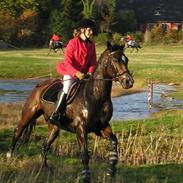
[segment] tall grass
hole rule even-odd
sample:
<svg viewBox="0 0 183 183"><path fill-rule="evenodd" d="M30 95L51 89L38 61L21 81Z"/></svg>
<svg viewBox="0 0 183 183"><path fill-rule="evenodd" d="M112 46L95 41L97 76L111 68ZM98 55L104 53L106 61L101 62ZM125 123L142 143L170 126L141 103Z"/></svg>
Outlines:
<svg viewBox="0 0 183 183"><path fill-rule="evenodd" d="M129 127L124 124L124 130L119 130L115 131L117 135L119 143L118 145L119 161L117 168L117 176L111 181L115 183L122 182L120 183L133 182L151 183L166 182L181 182L183 179L182 174L183 166L181 166L183 154L183 139L182 135L173 136L167 135L167 126L162 124L157 126L158 131L152 131L148 136L147 131L149 131L144 124L139 123L135 124L131 122ZM65 132L63 132L53 145L49 154L48 159L49 167L43 171L40 171L41 161L39 154L39 147L47 133L46 134L47 127L39 125L32 135L31 143L28 149L23 147L16 151L15 158L10 162L5 161L5 156L1 150L0 165L0 183L14 182L19 183L23 182L34 183L32 182L40 183L44 182L48 183L51 182L55 183L60 182L66 183L81 182L81 177L80 173L82 170L82 165L76 140L75 135ZM97 183L106 183L110 181L106 174L108 159L108 146L109 142L103 139L90 137L89 136L90 165L92 176L92 182ZM118 129L120 124L116 123L114 129ZM4 141L8 142L8 135ZM2 137L2 130L0 131L0 137ZM173 131L177 129L172 127ZM5 133L7 129L3 129ZM3 145L1 141L0 146ZM157 164L161 165L163 166L157 166Z"/></svg>
<svg viewBox="0 0 183 183"><path fill-rule="evenodd" d="M111 123L112 127L118 138L118 145L119 161L126 165L158 164L171 163L183 163L183 122L183 110L168 110L154 114L151 118L143 120L120 122L121 121ZM2 147L0 151L4 152L8 150L8 144L10 143L13 133L13 129L18 123L20 119L22 104L11 104L0 105L1 126L0 135ZM59 138L55 142L52 147L52 153L58 156L68 156L72 158L78 157L79 152L75 134L67 133L69 132L62 131ZM90 152L94 159L98 159L107 160L109 141L91 135L89 138L89 146ZM37 123L37 126L33 133L31 137L32 142L30 148L31 146L34 155L39 151L39 147L48 133L47 126L43 118L40 118ZM16 152L20 154L22 150Z"/></svg>

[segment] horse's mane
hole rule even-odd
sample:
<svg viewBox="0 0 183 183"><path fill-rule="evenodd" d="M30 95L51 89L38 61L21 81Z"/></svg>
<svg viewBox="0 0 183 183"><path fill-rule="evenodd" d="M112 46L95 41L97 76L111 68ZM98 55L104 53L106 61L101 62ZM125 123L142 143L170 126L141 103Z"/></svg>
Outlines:
<svg viewBox="0 0 183 183"><path fill-rule="evenodd" d="M95 67L94 72L95 73L96 68L102 63L104 56L106 59L107 55L106 57L108 51L112 52L117 51L123 51L125 46L126 45L115 44L111 45L108 41L107 43L107 47L104 51L100 56Z"/></svg>
<svg viewBox="0 0 183 183"><path fill-rule="evenodd" d="M112 47L111 53L112 52L117 51L120 50L118 51L123 51L124 47L124 45L114 44Z"/></svg>

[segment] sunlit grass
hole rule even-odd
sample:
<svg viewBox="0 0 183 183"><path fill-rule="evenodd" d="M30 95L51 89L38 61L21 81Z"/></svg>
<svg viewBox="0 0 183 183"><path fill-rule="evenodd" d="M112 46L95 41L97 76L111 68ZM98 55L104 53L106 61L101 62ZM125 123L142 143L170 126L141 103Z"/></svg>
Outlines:
<svg viewBox="0 0 183 183"><path fill-rule="evenodd" d="M119 161L116 179L112 182L119 182L124 183L129 182L152 183L165 182L174 183L183 182L183 178L182 174L183 168L183 110L166 110L153 114L150 118L142 120L118 121L112 121L111 125L119 140ZM13 133L14 128L19 122L22 107L22 103L18 104L4 104L0 106L0 179L1 183L13 182L35 182L39 183L46 182L51 182L55 183L60 182L66 183L81 182L80 174L82 169L82 166L75 134L62 131L58 138L53 145L49 153L48 160L50 167L46 172L39 172L40 164L40 147L48 133L47 126L42 117L38 120L38 124L35 129L31 137L31 141L28 148L21 147L15 150L15 157L11 163L6 161L5 154L8 150ZM143 88L151 78L156 83L175 83L178 91L172 94L173 97L183 98L183 45L171 46L144 46L138 53L130 53L130 49L126 50L126 54L129 59L129 69L134 71L135 86L139 88ZM44 75L51 72L54 77L58 76L55 70L55 65L63 59L63 55L53 54L47 57L48 49L25 49L27 50L5 51L0 51L0 78L26 78ZM89 137L89 148L91 159L90 163L92 174L93 182L107 183L107 178L105 173L108 161L108 147L109 143L107 140L97 139L91 135ZM98 56L106 48L100 45L97 49Z"/></svg>

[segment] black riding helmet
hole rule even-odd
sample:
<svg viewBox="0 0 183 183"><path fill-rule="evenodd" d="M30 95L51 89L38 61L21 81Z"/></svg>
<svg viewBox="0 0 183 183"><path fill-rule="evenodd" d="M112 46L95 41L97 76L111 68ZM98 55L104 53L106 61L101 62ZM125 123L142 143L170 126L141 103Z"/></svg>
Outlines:
<svg viewBox="0 0 183 183"><path fill-rule="evenodd" d="M87 19L82 19L82 20L78 22L77 26L78 30L80 28L90 28L95 29L95 24L93 20Z"/></svg>

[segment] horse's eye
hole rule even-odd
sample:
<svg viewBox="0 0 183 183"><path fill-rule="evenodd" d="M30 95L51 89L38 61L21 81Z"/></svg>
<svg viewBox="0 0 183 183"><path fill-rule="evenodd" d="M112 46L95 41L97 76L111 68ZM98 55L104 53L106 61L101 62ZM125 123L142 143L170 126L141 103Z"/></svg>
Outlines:
<svg viewBox="0 0 183 183"><path fill-rule="evenodd" d="M123 54L121 58L124 63L128 63L128 58L125 56Z"/></svg>

